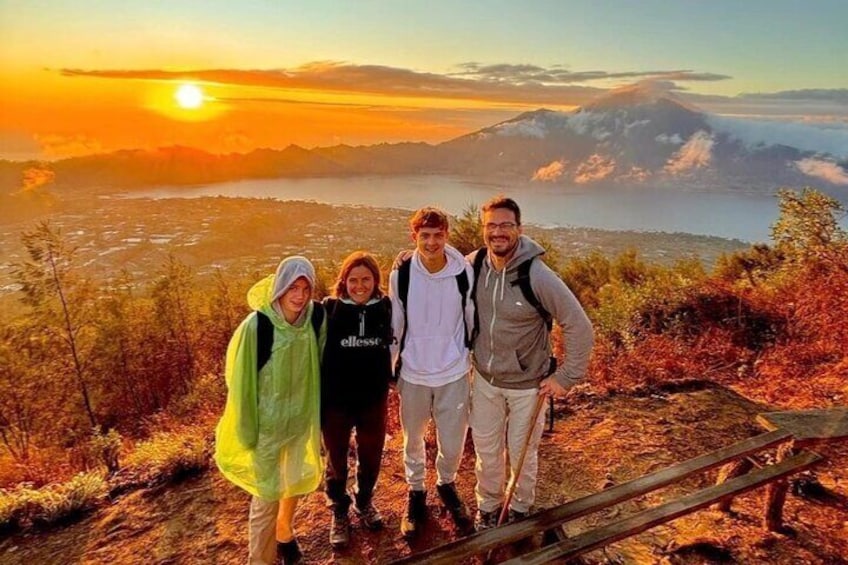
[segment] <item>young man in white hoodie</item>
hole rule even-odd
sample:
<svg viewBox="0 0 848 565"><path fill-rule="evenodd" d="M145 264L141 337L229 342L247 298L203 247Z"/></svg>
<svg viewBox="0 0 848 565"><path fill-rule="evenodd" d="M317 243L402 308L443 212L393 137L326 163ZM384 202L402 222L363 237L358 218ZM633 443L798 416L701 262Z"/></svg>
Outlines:
<svg viewBox="0 0 848 565"><path fill-rule="evenodd" d="M416 248L411 257L390 274L389 294L392 301L392 327L398 342L394 347L404 445L405 476L409 487L408 510L401 523L402 534L408 538L416 534L426 516L425 466L426 462L424 436L431 417L435 423L438 451L435 463L438 495L460 529L467 530L471 524L467 509L457 495L455 481L468 429L470 364L468 340L473 318L473 307L469 292L472 270L461 253L447 244L449 225L447 215L439 209L426 207L417 211L409 222Z"/></svg>

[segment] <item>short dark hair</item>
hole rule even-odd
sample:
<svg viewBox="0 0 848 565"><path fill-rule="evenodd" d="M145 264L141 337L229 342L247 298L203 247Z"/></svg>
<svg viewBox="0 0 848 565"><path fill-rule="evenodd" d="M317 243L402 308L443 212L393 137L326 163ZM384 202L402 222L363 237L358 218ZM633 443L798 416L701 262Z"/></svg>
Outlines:
<svg viewBox="0 0 848 565"><path fill-rule="evenodd" d="M484 203L480 210L484 213L496 209L506 209L513 212L516 220L516 224L521 225L521 213L520 208L514 200L503 195L497 195L485 203Z"/></svg>
<svg viewBox="0 0 848 565"><path fill-rule="evenodd" d="M448 232L449 228L449 222L447 214L439 208L433 207L424 207L415 212L409 221L410 228L413 233L417 233L422 228L441 228Z"/></svg>

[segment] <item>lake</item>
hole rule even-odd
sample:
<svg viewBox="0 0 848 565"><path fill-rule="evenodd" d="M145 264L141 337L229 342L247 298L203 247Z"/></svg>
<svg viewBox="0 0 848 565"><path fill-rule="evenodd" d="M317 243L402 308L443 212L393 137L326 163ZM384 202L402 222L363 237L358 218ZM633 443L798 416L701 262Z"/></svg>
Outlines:
<svg viewBox="0 0 848 565"><path fill-rule="evenodd" d="M192 198L215 196L303 200L339 205L356 205L399 208L413 210L425 205L436 205L453 214L459 214L470 204L480 204L500 192L512 197L521 205L523 222L545 226L585 227L613 230L680 232L721 237L751 242L769 242L770 227L777 219L779 210L777 196L739 191L640 186L572 186L528 184L521 186L488 184L451 176L421 175L411 176L246 180L198 186L162 187L126 195L130 197L173 198Z"/></svg>

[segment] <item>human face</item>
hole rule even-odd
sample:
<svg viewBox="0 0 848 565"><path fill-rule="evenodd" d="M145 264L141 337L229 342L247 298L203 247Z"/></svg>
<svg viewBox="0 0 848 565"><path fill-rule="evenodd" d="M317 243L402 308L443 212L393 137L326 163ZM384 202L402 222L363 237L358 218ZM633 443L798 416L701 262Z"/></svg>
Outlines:
<svg viewBox="0 0 848 565"><path fill-rule="evenodd" d="M522 232L521 226L517 222L513 211L503 208L497 208L484 212L482 220L484 233L484 241L489 250L497 257L511 257L517 246L519 237Z"/></svg>
<svg viewBox="0 0 848 565"><path fill-rule="evenodd" d="M287 322L294 323L308 304L311 298L312 292L311 286L306 278L300 277L287 289L279 299L279 303Z"/></svg>
<svg viewBox="0 0 848 565"><path fill-rule="evenodd" d="M424 261L429 261L440 260L444 255L445 246L447 242L447 231L443 228L427 227L423 227L413 234L413 239L415 240L417 249Z"/></svg>
<svg viewBox="0 0 848 565"><path fill-rule="evenodd" d="M345 280L345 287L349 298L358 304L364 304L372 298L375 290L375 281L374 276L370 269L364 265L360 265L351 269Z"/></svg>

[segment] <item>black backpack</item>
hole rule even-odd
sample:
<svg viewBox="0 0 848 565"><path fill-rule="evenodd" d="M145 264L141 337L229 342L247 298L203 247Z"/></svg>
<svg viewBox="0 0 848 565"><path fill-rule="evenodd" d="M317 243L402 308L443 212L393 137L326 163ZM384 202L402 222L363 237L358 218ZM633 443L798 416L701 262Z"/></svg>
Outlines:
<svg viewBox="0 0 848 565"><path fill-rule="evenodd" d="M270 358L273 343L274 327L269 317L260 311L256 311L257 317L257 373L261 370ZM323 322L325 313L323 305L319 302L313 300L313 308L310 319L313 330L317 340L320 336L320 329Z"/></svg>
<svg viewBox="0 0 848 565"><path fill-rule="evenodd" d="M538 299L532 289L530 279L530 268L537 255L524 261L517 266L518 276L511 284L511 286L519 286L521 292L527 302L535 308L544 322L549 333L553 327L553 317L544 307ZM474 275L471 296L476 306L477 286L478 279L488 252L484 247L477 250L472 263ZM479 314L475 307L474 316L474 326L471 337L472 344L479 333ZM553 397L549 397L550 406L549 415L549 431L553 431L554 415ZM556 357L550 356L549 366L544 378L554 373L557 367Z"/></svg>
<svg viewBox="0 0 848 565"><path fill-rule="evenodd" d="M408 327L407 307L410 279L411 261L411 257L403 260L398 268L398 297L403 305L404 327L399 343L399 350L393 378L398 379L400 376L401 364L401 353L404 348L406 335ZM454 277L461 297L463 326L464 330L466 347L471 348L472 337L465 319L465 313L469 288L468 278L465 269Z"/></svg>

